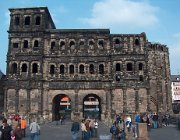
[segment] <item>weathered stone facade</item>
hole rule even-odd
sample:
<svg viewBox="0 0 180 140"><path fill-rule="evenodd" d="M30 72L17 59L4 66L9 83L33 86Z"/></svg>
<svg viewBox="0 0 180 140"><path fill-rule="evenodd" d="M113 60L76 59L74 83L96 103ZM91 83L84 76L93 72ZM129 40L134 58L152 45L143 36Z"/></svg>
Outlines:
<svg viewBox="0 0 180 140"><path fill-rule="evenodd" d="M169 54L168 49L165 45L148 43L145 33L135 34L111 34L109 29L56 29L49 12L46 7L35 7L33 8L24 8L10 9L11 17L9 31L9 47L7 57L7 77L5 89L5 112L10 113L18 112L21 114L30 114L47 115L48 118L52 118L54 114L53 107L54 103L53 99L59 95L64 95L69 97L71 106L71 118L77 116L83 118L84 100L88 95L96 97L99 103L100 117L103 120L114 115L116 113L131 113L151 111L167 111L171 110L170 73Z"/></svg>

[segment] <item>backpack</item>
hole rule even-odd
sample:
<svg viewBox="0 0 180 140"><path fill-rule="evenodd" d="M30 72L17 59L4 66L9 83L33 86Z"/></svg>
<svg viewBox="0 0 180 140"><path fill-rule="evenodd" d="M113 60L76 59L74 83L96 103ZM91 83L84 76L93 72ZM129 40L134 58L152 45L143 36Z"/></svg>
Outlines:
<svg viewBox="0 0 180 140"><path fill-rule="evenodd" d="M116 132L116 128L113 124L110 129L110 133L115 134Z"/></svg>

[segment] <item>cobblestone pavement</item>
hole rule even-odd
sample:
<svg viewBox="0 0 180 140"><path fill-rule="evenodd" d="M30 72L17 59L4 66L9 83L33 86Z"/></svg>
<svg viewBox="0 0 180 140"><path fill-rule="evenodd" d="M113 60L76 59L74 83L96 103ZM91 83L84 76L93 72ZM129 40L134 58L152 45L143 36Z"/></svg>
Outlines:
<svg viewBox="0 0 180 140"><path fill-rule="evenodd" d="M71 140L71 133L70 131L72 122L70 121L66 122L64 123L66 124L60 125L55 125L55 122L53 122L46 124L41 125L41 129L40 140ZM149 133L149 140L179 140L180 138L180 131L173 125L169 125L171 126L155 129L151 129L151 130ZM101 122L99 124L98 134L99 132L99 137L97 138L91 138L91 140L109 140L110 136L109 129L109 127L105 125ZM23 140L30 140L29 135L29 130L27 127L27 134L26 138L23 138ZM130 136L129 140L135 140L135 138L131 137ZM80 135L81 137L81 131L79 134L79 139L77 140L81 140Z"/></svg>

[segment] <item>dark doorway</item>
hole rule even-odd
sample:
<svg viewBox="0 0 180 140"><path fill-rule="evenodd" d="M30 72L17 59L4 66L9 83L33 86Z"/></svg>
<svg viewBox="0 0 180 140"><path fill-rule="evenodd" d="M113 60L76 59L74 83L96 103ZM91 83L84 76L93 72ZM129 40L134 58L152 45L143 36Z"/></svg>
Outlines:
<svg viewBox="0 0 180 140"><path fill-rule="evenodd" d="M59 119L62 117L64 118L62 119L70 119L71 117L71 101L69 97L67 95L63 94L58 94L60 95L56 95L53 100L52 111L52 115L53 113L52 118L53 122L54 120Z"/></svg>
<svg viewBox="0 0 180 140"><path fill-rule="evenodd" d="M101 119L101 102L100 97L94 94L88 94L88 95L84 97L83 102L83 116L84 118L88 117L92 118Z"/></svg>

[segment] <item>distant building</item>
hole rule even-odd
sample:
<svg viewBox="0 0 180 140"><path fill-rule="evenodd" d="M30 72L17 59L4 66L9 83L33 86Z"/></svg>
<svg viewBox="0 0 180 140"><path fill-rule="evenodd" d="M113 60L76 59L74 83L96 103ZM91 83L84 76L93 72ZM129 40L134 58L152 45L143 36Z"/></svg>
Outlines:
<svg viewBox="0 0 180 140"><path fill-rule="evenodd" d="M180 111L180 75L171 75L171 83L172 97L172 104L173 112L178 114Z"/></svg>
<svg viewBox="0 0 180 140"><path fill-rule="evenodd" d="M180 75L171 75L171 80L172 94L172 101L173 103L178 102L180 102Z"/></svg>
<svg viewBox="0 0 180 140"><path fill-rule="evenodd" d="M88 116L92 116L97 117L103 120L113 116L118 113L128 113L133 114L139 112L143 113L149 111L155 112L160 111L171 111L171 87L170 74L169 51L167 46L157 43L148 42L145 32L138 34L111 34L109 29L56 29L56 28L47 7L35 7L33 8L21 8L9 9L10 13L9 42L9 46L7 56L7 78L5 81L5 105L4 109L6 113L15 113L33 115L44 115L50 119L54 119L55 116L65 114L72 118L76 117L80 118Z"/></svg>

